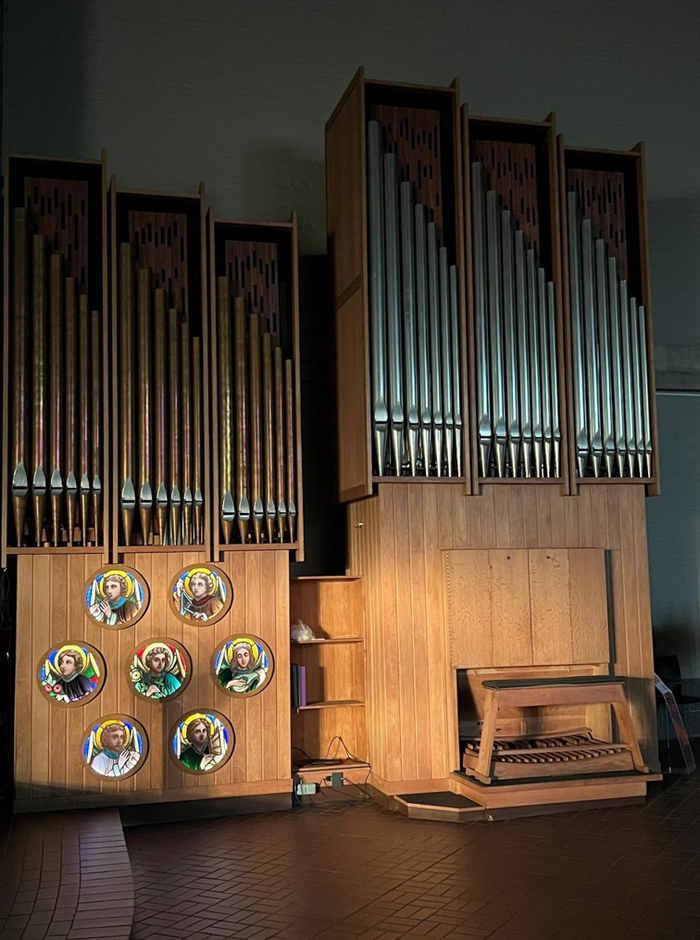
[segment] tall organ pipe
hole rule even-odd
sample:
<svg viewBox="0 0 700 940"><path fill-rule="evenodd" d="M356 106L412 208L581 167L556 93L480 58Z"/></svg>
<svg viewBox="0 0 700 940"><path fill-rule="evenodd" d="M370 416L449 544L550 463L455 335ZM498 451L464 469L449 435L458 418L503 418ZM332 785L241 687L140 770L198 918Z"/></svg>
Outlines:
<svg viewBox="0 0 700 940"><path fill-rule="evenodd" d="M64 282L65 338L64 403L63 411L65 470L67 538L68 546L73 545L78 512L77 448L76 380L77 376L76 360L77 326L77 280L73 277L66 277Z"/></svg>
<svg viewBox="0 0 700 940"><path fill-rule="evenodd" d="M491 447L493 436L491 417L489 374L489 340L487 326L487 287L485 250L486 244L485 174L482 162L474 162L471 167L473 244L475 324L477 361L477 429L479 445L479 461L480 475L485 478L489 472Z"/></svg>
<svg viewBox="0 0 700 940"><path fill-rule="evenodd" d="M131 541L136 503L136 492L133 479L134 471L134 375L134 271L133 248L129 243L120 244L119 255L119 300L120 334L121 341L119 371L120 401L120 494L122 525L125 545L130 545Z"/></svg>
<svg viewBox="0 0 700 940"><path fill-rule="evenodd" d="M370 253L370 303L374 448L378 474L383 476L385 467L388 421L386 378L386 325L384 267L383 173L382 132L379 122L370 121L367 128L368 210Z"/></svg>
<svg viewBox="0 0 700 940"><path fill-rule="evenodd" d="M414 245L412 183L403 181L400 186L401 260L401 269L402 275L401 288L403 319L404 358L405 372L405 406L409 463L412 477L416 475L419 433L419 398L417 364L416 319L414 299Z"/></svg>
<svg viewBox="0 0 700 940"><path fill-rule="evenodd" d="M385 261L387 325L389 376L389 422L391 434L391 445L394 469L397 476L401 474L405 418L403 394L402 358L400 326L399 273L399 259L397 193L395 155L387 152L384 156L384 183Z"/></svg>
<svg viewBox="0 0 700 940"><path fill-rule="evenodd" d="M33 465L32 484L35 536L37 546L41 546L42 542L47 490L46 465L46 317L45 242L43 235L34 235L32 239L32 334L33 356L32 391L32 414L33 436L32 457Z"/></svg>
<svg viewBox="0 0 700 940"><path fill-rule="evenodd" d="M30 457L27 438L28 426L27 404L28 400L28 357L27 353L29 316L29 271L27 214L25 208L16 208L13 213L12 270L13 349L12 362L13 381L12 396L12 474L11 489L16 539L17 546L23 545L29 486L28 470Z"/></svg>

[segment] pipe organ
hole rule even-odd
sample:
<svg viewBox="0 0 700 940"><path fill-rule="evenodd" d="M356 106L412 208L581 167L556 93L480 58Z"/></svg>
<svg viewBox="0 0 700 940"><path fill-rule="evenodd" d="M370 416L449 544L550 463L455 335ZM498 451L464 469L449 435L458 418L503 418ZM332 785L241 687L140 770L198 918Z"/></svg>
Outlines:
<svg viewBox="0 0 700 940"><path fill-rule="evenodd" d="M8 156L5 176L3 338L2 499L0 550L17 583L17 708L32 733L16 736L17 809L248 795L290 805L293 749L311 762L345 747L344 774L396 808L447 791L484 815L639 798L658 776L645 503L659 486L643 146L623 152L566 147L551 113L542 122L473 116L461 105L459 83L438 87L371 81L359 70L326 124L326 205L335 330L337 493L347 518L347 574L295 579L291 594L298 618L316 619L317 636L290 640L290 558L304 560L297 221L265 223L223 219L205 207L205 194L170 194L106 187L106 163ZM117 759L103 749L102 739L127 742Z"/></svg>
<svg viewBox="0 0 700 940"><path fill-rule="evenodd" d="M338 497L348 508L348 574L364 578L367 657L367 750L375 796L402 804L401 794L420 793L428 809L431 793L448 790L491 813L515 807L642 796L657 764L647 556L637 548L646 538L644 497L657 491L653 370L642 148L622 153L567 148L557 134L554 116L527 122L474 116L459 105L459 85L438 88L371 81L359 70L326 125L327 219L336 325Z"/></svg>
<svg viewBox="0 0 700 940"><path fill-rule="evenodd" d="M6 378L4 401L10 403L4 431L4 486L1 541L4 549L80 547L99 553L104 549L105 507L109 452L104 440L104 415L107 299L106 236L102 226L105 210L104 160L71 163L40 158L10 156L6 165L4 306L6 329L3 374Z"/></svg>
<svg viewBox="0 0 700 940"><path fill-rule="evenodd" d="M15 780L15 811L235 797L286 809L291 803L289 560L303 560L303 522L296 216L286 223L250 223L207 218L204 192L176 194L106 187L106 155L99 162L8 156L5 175L4 258L1 564L17 598ZM206 761L191 754L190 725L207 733ZM103 739L124 742L119 758L107 758Z"/></svg>

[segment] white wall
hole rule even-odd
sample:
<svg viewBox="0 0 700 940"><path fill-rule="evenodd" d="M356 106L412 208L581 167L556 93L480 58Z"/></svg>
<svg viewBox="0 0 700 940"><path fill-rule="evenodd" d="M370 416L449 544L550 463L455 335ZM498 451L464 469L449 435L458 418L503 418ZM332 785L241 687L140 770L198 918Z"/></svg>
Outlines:
<svg viewBox="0 0 700 940"><path fill-rule="evenodd" d="M13 150L89 157L108 147L111 169L125 186L192 191L202 179L219 214L260 220L284 218L295 208L299 214L302 252L317 253L325 250L324 197L324 123L357 67L364 64L369 77L446 85L456 74L472 113L537 119L554 109L565 138L572 144L627 148L643 138L647 151L656 342L672 349L700 343L700 54L700 4L693 0L662 4L652 0L480 0L354 0L60 0L6 0L5 135ZM669 422L669 436L662 432L662 466L667 494L654 503L650 545L655 617L661 628L673 610L663 572L684 570L687 576L671 580L687 630L700 635L697 568L687 567L688 551L700 555L699 502L677 513L677 494L682 491L680 458L688 462L690 444L675 446L676 436L700 431L698 409L685 408L683 421L665 404L659 415ZM688 641L686 669L700 675L700 644Z"/></svg>

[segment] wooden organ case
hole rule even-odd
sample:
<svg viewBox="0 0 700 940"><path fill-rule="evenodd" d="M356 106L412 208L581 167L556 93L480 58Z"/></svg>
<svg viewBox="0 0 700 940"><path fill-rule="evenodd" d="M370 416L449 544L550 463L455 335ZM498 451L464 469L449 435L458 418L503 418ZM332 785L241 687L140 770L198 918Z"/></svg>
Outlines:
<svg viewBox="0 0 700 940"><path fill-rule="evenodd" d="M289 552L303 553L298 356L299 333L296 220L277 224L218 223L208 227L204 191L176 194L107 187L106 160L79 161L9 156L5 176L3 354L3 506L0 551L16 578L16 656L15 811L238 797L251 797L259 808L286 808L291 804L289 592ZM237 496L251 487L251 466L287 467L275 479L272 529L240 531L225 545L221 530L219 465L223 440L229 442L228 468L248 468L235 476ZM231 342L225 390L217 366L216 274L226 279L228 306L254 318L270 367L263 376L261 349L251 341L235 351L232 315L223 332ZM187 747L185 717L202 714L223 759L209 773L180 761L174 745ZM173 599L184 572L210 571L217 571L217 595L206 616L186 618ZM156 646L178 667L175 695L148 696L140 687L147 649ZM127 595L123 618L87 601L100 573L118 575L131 592L139 580L142 596ZM224 687L222 653L248 641L259 671L249 674L244 695L233 694L234 680ZM92 766L96 755L110 771L98 741L110 721L128 732L120 757L138 755L137 765L115 763L118 772L102 775ZM60 675L46 681L47 664L56 667L65 651L81 666L82 698L67 694ZM279 496L296 511L292 523L281 519ZM263 387L270 408L251 417L253 402L261 403ZM240 279L249 262L261 261L257 275ZM258 426L258 451L251 444L251 424ZM217 406L222 397L231 405L223 415Z"/></svg>
<svg viewBox="0 0 700 940"><path fill-rule="evenodd" d="M558 146L554 115L535 123L471 117L460 105L458 83L440 89L371 81L359 70L326 125L328 240L332 262L337 344L338 496L348 507L348 575L363 577L366 627L366 735L373 793L402 807L421 801L432 813L430 795L448 790L465 798L465 811L498 811L641 797L658 770L644 497L657 491L646 225L642 152L610 155L611 170L627 169L625 205L615 219L629 250L629 283L646 312L636 316L639 383L606 411L606 393L615 387L615 357L600 355L597 371L577 376L573 364L576 337L598 351L623 321L612 319L620 282L602 277L616 248L596 244L607 234L579 221L589 242L569 254L567 193L581 184L564 166L606 169L605 151L594 156ZM601 423L618 405L632 417L611 449ZM621 440L650 440L650 461L627 459ZM429 155L420 145L429 126L441 145ZM570 281L570 262L582 258L578 281ZM461 438L461 460L446 453Z"/></svg>

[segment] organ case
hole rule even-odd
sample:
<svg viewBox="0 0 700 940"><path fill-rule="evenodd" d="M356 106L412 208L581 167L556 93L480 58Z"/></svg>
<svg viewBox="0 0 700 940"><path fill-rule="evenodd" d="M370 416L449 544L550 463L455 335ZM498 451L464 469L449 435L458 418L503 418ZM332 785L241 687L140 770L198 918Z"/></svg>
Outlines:
<svg viewBox="0 0 700 940"><path fill-rule="evenodd" d="M37 551L64 552L79 551L108 556L111 512L110 442L104 430L108 397L106 151L99 160L78 160L7 154L4 169L3 270L3 329L2 512L0 516L0 563L5 567L7 554Z"/></svg>

